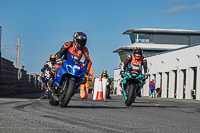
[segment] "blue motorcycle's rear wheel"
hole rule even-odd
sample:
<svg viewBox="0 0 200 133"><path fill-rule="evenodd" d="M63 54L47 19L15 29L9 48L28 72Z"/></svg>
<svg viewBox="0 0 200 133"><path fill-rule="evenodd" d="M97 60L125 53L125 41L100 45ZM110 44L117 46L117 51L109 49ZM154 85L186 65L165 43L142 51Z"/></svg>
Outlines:
<svg viewBox="0 0 200 133"><path fill-rule="evenodd" d="M69 102L70 101L72 96L73 96L75 88L76 88L76 84L75 80L70 79L70 81L69 79L66 83L65 81L65 85L62 87L66 87L62 89L67 90L64 92L66 92L63 97L62 101L60 101L60 107L62 107L62 108L67 106Z"/></svg>
<svg viewBox="0 0 200 133"><path fill-rule="evenodd" d="M132 103L133 102L132 99L135 94L136 90L136 86L137 88L136 84L134 84L130 82L128 89L129 89L128 92L127 100L125 100L125 104L126 106L130 106Z"/></svg>

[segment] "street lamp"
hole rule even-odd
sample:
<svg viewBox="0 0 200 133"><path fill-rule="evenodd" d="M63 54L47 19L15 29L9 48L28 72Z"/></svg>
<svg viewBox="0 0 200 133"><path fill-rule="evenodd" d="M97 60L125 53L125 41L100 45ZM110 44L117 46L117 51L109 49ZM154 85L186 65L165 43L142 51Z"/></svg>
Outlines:
<svg viewBox="0 0 200 133"><path fill-rule="evenodd" d="M1 81L1 39L2 27L0 25L0 83Z"/></svg>

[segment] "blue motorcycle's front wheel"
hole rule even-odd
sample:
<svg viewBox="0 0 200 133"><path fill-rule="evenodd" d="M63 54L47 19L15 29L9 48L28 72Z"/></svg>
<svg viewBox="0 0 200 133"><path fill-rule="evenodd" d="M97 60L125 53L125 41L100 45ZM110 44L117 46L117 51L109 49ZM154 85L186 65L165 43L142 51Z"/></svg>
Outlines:
<svg viewBox="0 0 200 133"><path fill-rule="evenodd" d="M70 101L72 96L73 96L75 88L76 88L76 84L75 80L69 79L71 80L69 80L66 82L65 83L63 87L65 87L62 89L67 91L64 91L65 93L62 100L60 102L60 107L62 107L62 108L67 106L69 102Z"/></svg>

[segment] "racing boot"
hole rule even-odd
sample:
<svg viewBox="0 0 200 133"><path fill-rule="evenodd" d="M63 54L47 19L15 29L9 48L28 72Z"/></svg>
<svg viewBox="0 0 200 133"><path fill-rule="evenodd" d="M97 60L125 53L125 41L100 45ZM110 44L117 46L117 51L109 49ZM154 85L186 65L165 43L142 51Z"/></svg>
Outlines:
<svg viewBox="0 0 200 133"><path fill-rule="evenodd" d="M139 94L137 95L140 99L142 96L141 95L141 91L137 93Z"/></svg>

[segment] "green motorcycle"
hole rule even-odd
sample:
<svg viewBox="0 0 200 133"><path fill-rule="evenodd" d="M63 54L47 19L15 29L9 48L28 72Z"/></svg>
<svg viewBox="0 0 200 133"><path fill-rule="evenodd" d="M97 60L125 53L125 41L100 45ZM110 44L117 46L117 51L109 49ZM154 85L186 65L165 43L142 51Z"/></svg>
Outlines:
<svg viewBox="0 0 200 133"><path fill-rule="evenodd" d="M134 62L128 66L128 68L123 75L124 78L123 79L122 90L123 88L123 95L125 99L125 105L127 106L131 106L132 102L135 102L135 100L137 96L140 92L142 87L145 82L144 75L142 75L142 68L140 62L136 61Z"/></svg>

